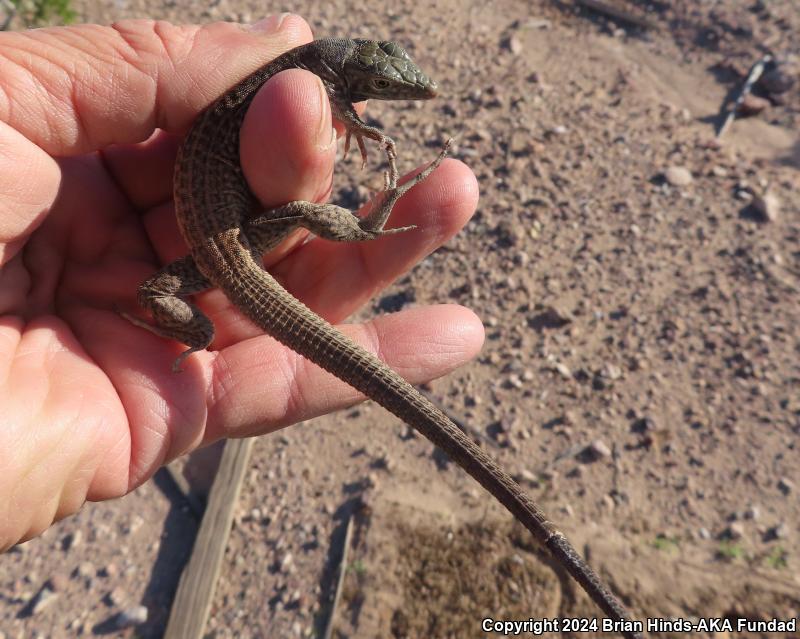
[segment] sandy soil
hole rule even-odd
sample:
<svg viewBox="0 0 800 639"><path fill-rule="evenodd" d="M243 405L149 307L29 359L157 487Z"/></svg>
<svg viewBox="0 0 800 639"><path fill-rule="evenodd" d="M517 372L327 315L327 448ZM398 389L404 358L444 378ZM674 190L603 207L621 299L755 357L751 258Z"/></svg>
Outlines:
<svg viewBox="0 0 800 639"><path fill-rule="evenodd" d="M390 288L361 318L415 304L457 302L473 308L487 324L487 343L477 361L430 387L446 407L485 436L487 450L516 475L639 617L787 619L800 615L800 205L800 81L800 12L794 2L618 2L620 6L647 7L657 30L626 29L565 2L501 0L495 3L440 1L425 9L408 0L387 3L301 2L291 5L321 34L389 38L407 45L412 55L443 87L441 100L423 105L372 104L368 113L397 139L404 167L431 157L445 136L459 133L455 155L474 167L483 191L478 213L463 233ZM327 622L347 521L355 523L335 637L479 637L482 618L596 617L595 610L470 479L379 407L368 403L258 440L208 627L208 637L316 637ZM181 567L189 552L198 520L164 474L121 501L89 505L42 536L0 557L0 637L161 636ZM286 6L236 0L205 3L104 0L77 4L87 22L149 16L179 21L250 20ZM713 142L713 121L726 94L737 87L750 65L768 49L779 57L789 90L768 95L767 108L757 116L736 122L719 146ZM337 180L339 202L360 201L372 177L348 160ZM149 619L132 630L116 630L116 614L145 605ZM767 220L755 204L768 193L782 204ZM34 606L44 589L53 593L43 606Z"/></svg>

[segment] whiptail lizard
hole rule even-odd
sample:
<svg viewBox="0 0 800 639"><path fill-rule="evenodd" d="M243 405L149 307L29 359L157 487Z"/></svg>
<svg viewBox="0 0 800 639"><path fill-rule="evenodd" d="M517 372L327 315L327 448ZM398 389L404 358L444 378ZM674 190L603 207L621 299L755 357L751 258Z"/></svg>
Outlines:
<svg viewBox="0 0 800 639"><path fill-rule="evenodd" d="M631 619L628 612L516 482L437 408L399 375L294 298L262 266L261 257L295 229L303 227L325 239L339 241L362 241L410 229L383 229L397 198L429 176L447 154L449 142L429 168L399 187L394 142L379 130L362 122L352 104L367 99L426 99L436 96L436 86L396 43L365 40L320 39L286 52L238 83L200 114L183 143L177 158L174 181L176 217L191 254L165 267L140 287L137 300L152 313L157 327L127 315L128 319L162 336L178 340L190 347L173 364L177 371L188 354L209 347L215 334L212 322L194 304L183 298L218 286L243 314L273 337L377 402L430 439L496 497L534 536L578 582L607 615L616 620ZM385 149L389 162L385 186L368 215L360 219L346 209L333 205L296 201L257 215L257 202L242 173L239 156L239 132L246 111L257 90L272 76L289 68L303 68L317 75L326 87L334 116L346 126L346 150L353 135L365 162L364 138L375 140Z"/></svg>

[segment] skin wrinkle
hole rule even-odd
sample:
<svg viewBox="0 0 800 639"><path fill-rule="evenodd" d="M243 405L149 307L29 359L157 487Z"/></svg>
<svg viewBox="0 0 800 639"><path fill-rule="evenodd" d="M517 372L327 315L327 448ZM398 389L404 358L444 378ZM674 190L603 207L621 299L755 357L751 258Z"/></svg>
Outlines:
<svg viewBox="0 0 800 639"><path fill-rule="evenodd" d="M224 404L231 404L229 397L235 396L235 393L228 389L235 388L235 376L229 372L232 370L224 350L216 351L211 367L211 381L207 384L209 401L206 405L218 407L216 410L224 412ZM203 440L207 435L209 414L207 412L204 427ZM220 430L222 437L226 436L225 424L222 424ZM279 365L278 370L284 370Z"/></svg>
<svg viewBox="0 0 800 639"><path fill-rule="evenodd" d="M147 469L153 467L158 468L163 465L166 457L169 453L169 447L160 447L161 453L151 458L144 454L143 451L152 450L152 440L161 440L171 443L171 438L168 434L169 428L163 415L157 413L155 407L148 409L147 414L156 417L156 421L162 424L163 428L159 430L156 426L144 425L139 429L131 429L131 443L128 464L128 473L127 482L128 486L138 486L148 474ZM145 447L138 443L145 439L149 440ZM162 402L156 402L156 406L165 404ZM130 423L127 409L124 409ZM138 459L133 456L138 453Z"/></svg>
<svg viewBox="0 0 800 639"><path fill-rule="evenodd" d="M137 386L151 392L158 397L161 397L152 384L147 385L141 383L142 379L138 379L136 385L132 382L126 382L122 384L117 383L115 376L106 376L108 381L115 393L120 399L120 406L128 423L134 423L129 413L129 409L138 408L140 405L129 404L124 401L126 388ZM127 463L128 469L127 486L133 486L132 475L134 471L134 456L138 451L140 447L137 445L138 435L145 432L144 428L140 429L128 429L130 443L129 452L129 457ZM148 408L150 415L154 414L154 409ZM149 402L143 401L139 403L149 406ZM85 354L94 362L89 353Z"/></svg>
<svg viewBox="0 0 800 639"><path fill-rule="evenodd" d="M386 362L385 353L381 347L382 339L379 333L378 325L373 319L362 324L363 334L367 339L368 344L364 344L360 339L359 342L364 348L375 355L381 362Z"/></svg>
<svg viewBox="0 0 800 639"><path fill-rule="evenodd" d="M65 104L68 111L72 111L70 97L72 83L67 80L67 85L70 89L65 97L63 84L59 82L61 78L52 74L52 69L61 70L69 79L71 71L54 59L50 48L44 49L41 55L36 48L19 46L10 50L23 53L28 57L24 62L7 57L22 73L24 77L17 79L18 88L12 88L12 93L20 96L11 102L7 122L33 142L41 146L26 130L24 122L45 119L45 138L52 137L61 140L61 146L68 146L65 142L67 133L59 125L61 118L61 110ZM13 114L15 102L19 104L35 104L40 107L37 115L21 113L15 118ZM29 37L20 39L20 45L39 45L37 41ZM70 60L69 51L63 53L63 60ZM41 108L42 104L47 104L48 108ZM80 125L79 119L76 124Z"/></svg>
<svg viewBox="0 0 800 639"><path fill-rule="evenodd" d="M153 129L157 128L161 122L166 122L168 118L163 108L163 100L160 96L160 87L167 83L162 81L162 77L176 77L178 73L176 64L169 50L168 44L162 29L164 23L160 21L154 21L151 26L150 32L154 38L146 38L145 43L154 43L158 45L151 48L144 49L133 44L132 31L127 30L125 23L113 23L111 27L125 46L117 49L118 54L125 62L128 69L134 69L150 80L153 106L151 110L151 116L148 120ZM167 63L166 73L162 70L163 60ZM162 60L161 64L148 60L148 56L155 60Z"/></svg>
<svg viewBox="0 0 800 639"><path fill-rule="evenodd" d="M4 83L0 83L0 113L6 112L8 114L11 102L11 97L8 91L7 91ZM0 69L2 66L2 60L8 60L4 56L0 56Z"/></svg>
<svg viewBox="0 0 800 639"><path fill-rule="evenodd" d="M293 415L302 414L302 406L308 406L312 403L309 398L314 389L309 388L305 391L305 385L300 384L298 380L303 379L307 380L311 379L313 374L312 369L319 368L310 361L287 349L283 349L285 362L290 371L288 377L284 375L286 382L287 393L283 408L282 415Z"/></svg>
<svg viewBox="0 0 800 639"><path fill-rule="evenodd" d="M7 390L9 385L9 380L13 367L13 359L8 357L9 354L15 351L21 340L21 334L24 324L21 318L5 315L0 311L0 390ZM0 465L1 468L6 466Z"/></svg>
<svg viewBox="0 0 800 639"><path fill-rule="evenodd" d="M152 116L141 116L142 113L150 113L152 109L137 110L134 114L130 102L141 100L141 95L145 92L141 85L146 83L130 81L131 71L140 71L124 59L116 41L108 42L112 51L107 53L105 47L96 52L78 50L85 54L86 63L75 68L71 85L72 112L89 146L93 148L102 147L113 141L114 134L102 130L120 116L120 112L125 115L125 119L132 123L141 118L138 128L141 132L130 137L134 138L145 136L153 129ZM111 95L118 96L117 111L102 108L113 103L107 97ZM97 121L100 130L94 131L85 122L89 114ZM121 100L119 96L125 96L125 88L136 86L136 98L129 95L125 101ZM91 41L81 33L82 39L90 46ZM117 82L118 77L124 77L127 81ZM143 80L148 76L144 73Z"/></svg>
<svg viewBox="0 0 800 639"><path fill-rule="evenodd" d="M141 210L131 199L128 193L120 181L119 177L108 160L102 149L97 153L99 161L103 168L103 172L116 192L124 202L126 208L132 211L141 212ZM127 255L119 252L120 242L115 240L106 243L106 251L101 255L96 257L99 260L117 255L128 257ZM140 223L137 229L138 232L143 234L146 232L143 224ZM131 229L113 229L125 233L129 233Z"/></svg>

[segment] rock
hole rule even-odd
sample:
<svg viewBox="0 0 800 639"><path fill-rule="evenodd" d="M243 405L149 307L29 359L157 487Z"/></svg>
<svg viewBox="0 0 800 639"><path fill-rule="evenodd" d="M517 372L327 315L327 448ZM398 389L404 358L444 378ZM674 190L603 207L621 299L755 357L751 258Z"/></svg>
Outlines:
<svg viewBox="0 0 800 639"><path fill-rule="evenodd" d="M784 539L788 538L789 534L789 528L785 522L782 522L772 527L767 531L767 540L777 540Z"/></svg>
<svg viewBox="0 0 800 639"><path fill-rule="evenodd" d="M138 605L126 609L117 614L113 624L116 629L123 629L137 626L146 623L148 616L148 610L146 606Z"/></svg>
<svg viewBox="0 0 800 639"><path fill-rule="evenodd" d="M724 167L716 165L711 168L711 173L713 176L723 178L728 176L728 170Z"/></svg>
<svg viewBox="0 0 800 639"><path fill-rule="evenodd" d="M532 319L532 323L536 326L541 326L547 328L560 328L572 322L573 318L572 314L563 306L559 304L552 304L545 307L541 313Z"/></svg>
<svg viewBox="0 0 800 639"><path fill-rule="evenodd" d="M586 449L587 453L594 459L610 458L612 454L611 449L602 440L598 439L592 442Z"/></svg>
<svg viewBox="0 0 800 639"><path fill-rule="evenodd" d="M144 519L137 514L132 517L130 521L126 522L122 527L122 533L125 535L131 535L136 533L141 527L144 523Z"/></svg>
<svg viewBox="0 0 800 639"><path fill-rule="evenodd" d="M760 518L760 508L756 505L751 505L744 513L744 517L751 520L756 521Z"/></svg>
<svg viewBox="0 0 800 639"><path fill-rule="evenodd" d="M784 65L779 65L774 69L763 74L758 83L763 88L772 95L778 95L789 91L795 83L795 79L783 69Z"/></svg>
<svg viewBox="0 0 800 639"><path fill-rule="evenodd" d="M743 525L739 522L732 522L723 532L723 537L732 540L737 540L741 539L744 535L744 529Z"/></svg>
<svg viewBox="0 0 800 639"><path fill-rule="evenodd" d="M280 567L281 572L285 572L289 571L293 563L293 557L292 553L288 552L281 558Z"/></svg>
<svg viewBox="0 0 800 639"><path fill-rule="evenodd" d="M48 585L45 585L35 596L30 605L30 611L33 616L39 614L55 602L59 595L52 590Z"/></svg>
<svg viewBox="0 0 800 639"><path fill-rule="evenodd" d="M558 363L554 365L554 370L560 374L564 379L571 379L572 375L571 370L564 363Z"/></svg>
<svg viewBox="0 0 800 639"><path fill-rule="evenodd" d="M94 577L95 573L95 567L91 562L85 561L79 564L75 571L78 576L85 578L90 578Z"/></svg>
<svg viewBox="0 0 800 639"><path fill-rule="evenodd" d="M664 173L664 177L668 183L674 186L686 186L692 183L693 179L691 172L687 168L680 166L671 166L666 169Z"/></svg>
<svg viewBox="0 0 800 639"><path fill-rule="evenodd" d="M704 527L702 527L698 529L698 537L701 539L706 540L711 538L711 534L709 530Z"/></svg>
<svg viewBox="0 0 800 639"><path fill-rule="evenodd" d="M530 18L521 24L520 26L522 29L537 30L542 30L551 29L552 23L549 19L543 18Z"/></svg>
<svg viewBox="0 0 800 639"><path fill-rule="evenodd" d="M107 577L112 578L119 574L119 570L115 563L110 563L105 566L99 569L98 574L103 577Z"/></svg>
<svg viewBox="0 0 800 639"><path fill-rule="evenodd" d="M769 108L771 105L770 101L764 98L750 94L749 93L738 107L737 114L743 117L748 117L756 115Z"/></svg>
<svg viewBox="0 0 800 639"><path fill-rule="evenodd" d="M105 600L108 605L118 607L124 603L126 599L126 595L125 591L120 587L115 588L106 595Z"/></svg>
<svg viewBox="0 0 800 639"><path fill-rule="evenodd" d="M533 149L532 144L533 135L530 131L523 128L518 128L512 132L509 139L508 148L510 153L517 155L530 153Z"/></svg>
<svg viewBox="0 0 800 639"><path fill-rule="evenodd" d="M515 56L520 54L523 50L523 46L521 41L516 35L512 35L505 39L502 44L505 48Z"/></svg>
<svg viewBox="0 0 800 639"><path fill-rule="evenodd" d="M61 542L62 550L66 552L70 550L79 546L82 540L83 534L81 530L76 530L75 532L69 533L63 537Z"/></svg>
<svg viewBox="0 0 800 639"><path fill-rule="evenodd" d="M780 208L781 204L779 199L772 192L767 192L762 195L755 195L751 201L751 205L755 211L763 221L770 222L776 222L780 214Z"/></svg>
<svg viewBox="0 0 800 639"><path fill-rule="evenodd" d="M615 365L610 363L606 363L602 370L601 374L605 377L610 380L619 380L622 376L622 372L621 368Z"/></svg>
<svg viewBox="0 0 800 639"><path fill-rule="evenodd" d="M794 483L786 477L781 477L778 481L777 486L780 491L785 495L789 495L793 491L794 487Z"/></svg>
<svg viewBox="0 0 800 639"><path fill-rule="evenodd" d="M54 591L58 591L58 592L66 590L69 584L70 580L65 574L61 573L54 573L48 580L49 587Z"/></svg>

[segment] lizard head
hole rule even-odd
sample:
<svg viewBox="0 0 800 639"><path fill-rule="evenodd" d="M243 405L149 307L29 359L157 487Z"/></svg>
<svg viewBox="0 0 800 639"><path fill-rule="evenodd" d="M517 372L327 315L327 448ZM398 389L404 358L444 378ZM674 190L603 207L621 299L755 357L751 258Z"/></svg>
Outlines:
<svg viewBox="0 0 800 639"><path fill-rule="evenodd" d="M395 43L388 41L356 40L356 50L345 63L351 101L356 102L368 99L400 100L405 99L430 99L437 95L437 84L427 77L411 59L404 49Z"/></svg>

